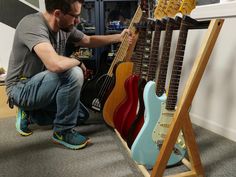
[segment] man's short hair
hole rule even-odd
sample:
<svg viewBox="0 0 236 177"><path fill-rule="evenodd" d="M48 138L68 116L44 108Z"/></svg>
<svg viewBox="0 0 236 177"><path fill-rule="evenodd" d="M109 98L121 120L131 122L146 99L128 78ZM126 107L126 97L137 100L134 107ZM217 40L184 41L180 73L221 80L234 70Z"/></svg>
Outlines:
<svg viewBox="0 0 236 177"><path fill-rule="evenodd" d="M50 12L48 13L55 11L53 10L59 9L64 12L67 13L71 11L71 4L72 4L77 1L82 4L85 1L83 0L45 0L45 5L47 12Z"/></svg>

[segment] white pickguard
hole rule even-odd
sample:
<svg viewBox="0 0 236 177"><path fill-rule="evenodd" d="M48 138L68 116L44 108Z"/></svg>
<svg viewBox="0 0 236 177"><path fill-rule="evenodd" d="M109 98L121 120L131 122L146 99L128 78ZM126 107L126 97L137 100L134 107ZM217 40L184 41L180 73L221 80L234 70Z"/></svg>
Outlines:
<svg viewBox="0 0 236 177"><path fill-rule="evenodd" d="M166 109L165 110L166 104L166 102L163 102L161 106L161 116L159 120L158 118L157 124L156 124L154 129L152 133L152 138L154 142L160 146L162 145L168 131L174 115L175 111L170 111ZM181 131L180 133L177 140L176 144L181 148L186 148L184 139L183 134Z"/></svg>

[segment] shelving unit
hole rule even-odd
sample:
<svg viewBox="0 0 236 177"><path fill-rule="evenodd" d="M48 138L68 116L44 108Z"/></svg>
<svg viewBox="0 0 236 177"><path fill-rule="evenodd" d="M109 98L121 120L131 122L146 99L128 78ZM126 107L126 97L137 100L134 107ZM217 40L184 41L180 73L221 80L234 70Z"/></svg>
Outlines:
<svg viewBox="0 0 236 177"><path fill-rule="evenodd" d="M85 0L81 13L81 24L77 27L87 35L97 35L116 34L121 32L123 28L119 29L109 29L108 26L110 22L114 21L118 21L118 15L121 14L125 18L128 23L123 27L127 27L137 8L138 0L127 0L129 1L121 0ZM100 65L100 57L103 51L107 50L109 51L108 64L112 59L112 55L113 57L116 50L117 44L113 44L102 48L93 49L91 53L91 57L81 57L81 60L86 64L87 68L91 69L96 72ZM83 53L78 50L78 54ZM81 50L85 50L84 48Z"/></svg>

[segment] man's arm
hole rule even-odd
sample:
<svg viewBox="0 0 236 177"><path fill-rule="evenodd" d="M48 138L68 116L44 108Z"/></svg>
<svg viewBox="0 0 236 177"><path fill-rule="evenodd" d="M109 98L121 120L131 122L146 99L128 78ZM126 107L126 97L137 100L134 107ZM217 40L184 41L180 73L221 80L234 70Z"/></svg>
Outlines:
<svg viewBox="0 0 236 177"><path fill-rule="evenodd" d="M124 29L120 34L106 35L95 35L91 36L85 35L84 36L78 43L78 46L86 47L91 48L101 47L110 44L115 43L122 42L122 41L126 34L130 35L130 30L126 29Z"/></svg>
<svg viewBox="0 0 236 177"><path fill-rule="evenodd" d="M50 43L44 42L43 42L34 46L33 50L34 50L37 55L42 61L47 69L52 72L59 73L67 70L71 68L80 64L81 62L76 59L65 57L57 54L56 52Z"/></svg>

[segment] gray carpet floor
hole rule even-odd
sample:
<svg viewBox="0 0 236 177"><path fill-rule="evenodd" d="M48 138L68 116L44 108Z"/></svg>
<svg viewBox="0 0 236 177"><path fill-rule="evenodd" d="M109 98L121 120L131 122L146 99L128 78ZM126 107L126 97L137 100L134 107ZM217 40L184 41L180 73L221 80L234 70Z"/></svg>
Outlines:
<svg viewBox="0 0 236 177"><path fill-rule="evenodd" d="M113 130L112 130L105 125L101 118L90 120L87 125L82 126L78 128L82 134L91 138L92 144L85 148L80 150L69 150L60 145L54 144L51 139L52 133L51 127L45 127L31 126L34 132L30 137L23 137L17 134L14 126L15 122L15 118L7 118L5 119L0 119L0 177L142 177L143 175L136 166L133 160L129 156L127 152ZM194 126L194 130L196 134L196 138L200 150L201 158L205 173L207 177L236 177L236 143L197 126ZM172 168L168 168L165 172L165 175L186 171L188 169L183 165Z"/></svg>
<svg viewBox="0 0 236 177"><path fill-rule="evenodd" d="M15 122L15 118L0 119L0 177L143 177L140 171L135 167L135 163L131 160L121 145L114 132L103 123L94 122L88 125L79 127L79 131L84 135L91 138L92 144L85 148L80 150L69 150L60 145L51 142L52 131L50 127L45 127L31 126L33 133L30 137L23 137L17 134L14 126Z"/></svg>
<svg viewBox="0 0 236 177"><path fill-rule="evenodd" d="M195 125L193 125L194 131L196 136L196 140L200 152L200 156L202 164L206 177L236 177L236 142L234 142L212 132ZM165 174L174 174L180 172L188 171L188 169L183 165L182 165L172 168L168 168L165 172Z"/></svg>

